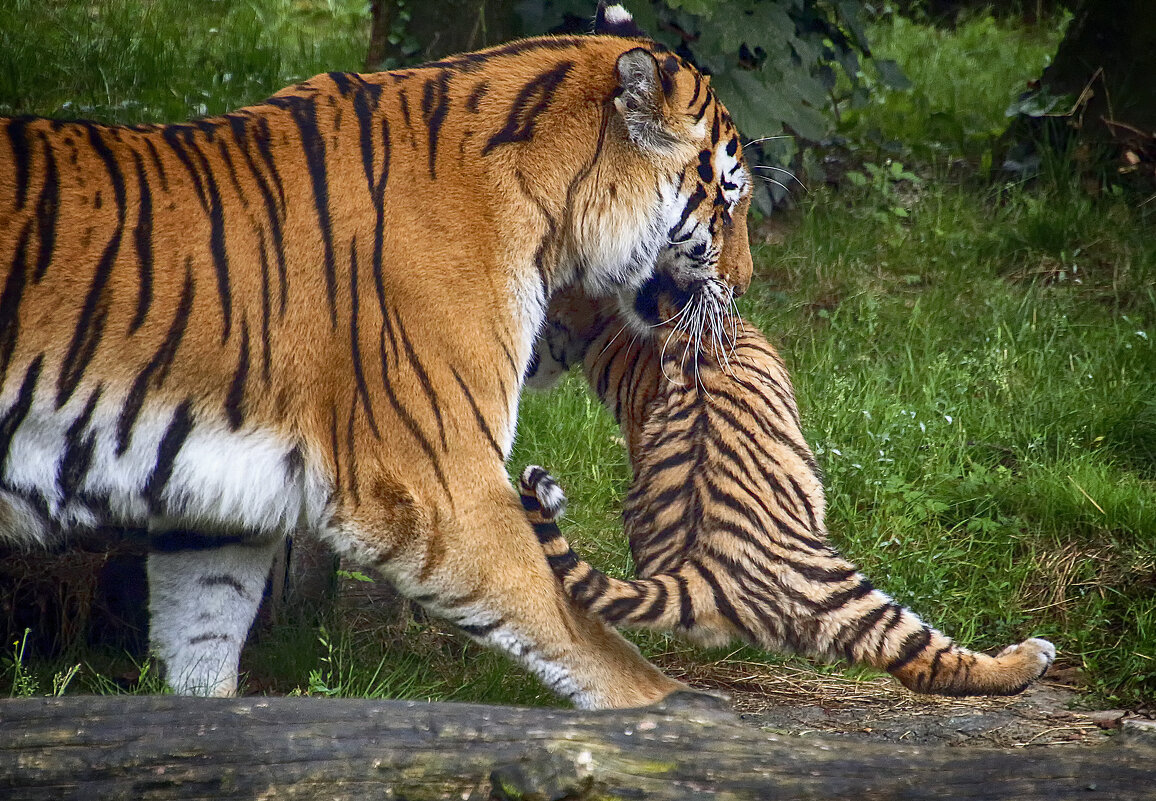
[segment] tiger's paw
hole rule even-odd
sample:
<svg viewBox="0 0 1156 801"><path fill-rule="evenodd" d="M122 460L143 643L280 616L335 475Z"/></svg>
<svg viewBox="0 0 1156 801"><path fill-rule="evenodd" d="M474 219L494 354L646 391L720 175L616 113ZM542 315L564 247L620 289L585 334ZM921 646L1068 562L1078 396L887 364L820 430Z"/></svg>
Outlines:
<svg viewBox="0 0 1156 801"><path fill-rule="evenodd" d="M528 465L520 476L520 490L523 497L529 496L535 498L540 506L540 513L543 518L549 520L557 520L563 516L566 505L566 497L564 492L551 475L542 467L535 465Z"/></svg>

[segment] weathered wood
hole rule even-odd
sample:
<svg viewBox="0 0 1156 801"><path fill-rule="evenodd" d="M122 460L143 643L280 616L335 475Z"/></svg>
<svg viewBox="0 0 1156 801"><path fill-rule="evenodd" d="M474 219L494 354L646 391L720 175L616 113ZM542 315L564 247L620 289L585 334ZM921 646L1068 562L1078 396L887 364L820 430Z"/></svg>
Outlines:
<svg viewBox="0 0 1156 801"><path fill-rule="evenodd" d="M464 704L288 698L196 699L167 697L81 697L0 701L0 798L16 801L46 799L378 799L760 799L1041 799L1102 797L1122 801L1153 798L1156 743L1129 739L1096 748L1061 747L1007 750L864 744L777 735L745 727L729 712L691 696L648 709L591 713Z"/></svg>

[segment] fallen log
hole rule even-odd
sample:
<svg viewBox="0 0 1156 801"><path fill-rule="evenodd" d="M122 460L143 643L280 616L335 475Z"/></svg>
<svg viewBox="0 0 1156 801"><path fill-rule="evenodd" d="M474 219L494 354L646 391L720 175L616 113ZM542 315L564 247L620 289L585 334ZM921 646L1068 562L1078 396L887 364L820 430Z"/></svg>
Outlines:
<svg viewBox="0 0 1156 801"><path fill-rule="evenodd" d="M0 701L0 797L9 801L79 799L350 799L455 799L721 799L1017 799L1098 797L1120 801L1151 799L1156 791L1156 743L1142 738L1096 747L1057 747L1008 750L855 743L766 733L742 724L718 703L685 693L664 704L643 709L597 712L441 703L293 698L195 699L169 696L36 698Z"/></svg>

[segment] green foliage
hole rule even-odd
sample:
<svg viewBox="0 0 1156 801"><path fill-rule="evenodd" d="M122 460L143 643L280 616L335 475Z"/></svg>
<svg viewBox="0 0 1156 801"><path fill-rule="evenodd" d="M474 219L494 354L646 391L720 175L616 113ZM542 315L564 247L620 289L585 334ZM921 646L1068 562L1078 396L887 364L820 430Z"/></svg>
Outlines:
<svg viewBox="0 0 1156 801"><path fill-rule="evenodd" d="M270 661L279 657L278 651L301 646L298 635L315 636L315 647L310 649L305 683L294 686L295 675L284 674L276 686L291 695L428 700L453 700L530 705L553 704L553 697L522 671L512 670L506 657L483 649L440 626L437 622L411 623L394 635L352 627L346 621L332 620L312 631L301 628L282 640L258 644L259 653L246 658L250 663L260 660Z"/></svg>
<svg viewBox="0 0 1156 801"><path fill-rule="evenodd" d="M4 659L3 664L5 671L11 673L9 697L31 697L39 694L39 684L35 677L29 672L25 665L25 657L30 630L25 630L23 637L18 641L12 642L12 656Z"/></svg>
<svg viewBox="0 0 1156 801"><path fill-rule="evenodd" d="M862 76L861 90L843 87L840 131L854 139L873 141L895 152L912 151L922 159L965 156L981 162L986 152L989 169L993 144L1007 126L1009 107L1041 73L1057 47L1066 17L1034 28L1016 27L986 15L966 17L950 30L916 23L903 16L894 15L869 26L874 63ZM894 61L911 82L907 87L898 86L884 72L885 57Z"/></svg>
<svg viewBox="0 0 1156 801"><path fill-rule="evenodd" d="M924 180L909 170L899 161L888 160L883 166L868 161L862 164L862 170L849 170L844 176L852 186L863 191L866 200L858 210L868 214L883 226L899 226L909 215L907 206L922 188Z"/></svg>
<svg viewBox="0 0 1156 801"><path fill-rule="evenodd" d="M3 679L8 685L10 698L28 698L45 694L52 697L59 697L65 694L72 681L80 670L80 664L73 665L51 675L51 689L43 694L41 680L37 673L29 664L28 641L31 631L26 629L21 639L13 642L11 656L0 660L0 665L3 669Z"/></svg>
<svg viewBox="0 0 1156 801"><path fill-rule="evenodd" d="M967 14L990 13L1001 19L1024 21L1038 20L1042 16L1055 16L1065 9L1074 11L1082 0L1001 0L997 3L987 0L894 0L883 5L886 9L892 9L922 23L943 24L954 24Z"/></svg>
<svg viewBox="0 0 1156 801"><path fill-rule="evenodd" d="M859 86L860 60L869 52L861 4L852 0L668 0L661 2L626 0L623 4L631 11L639 25L656 39L683 54L712 76L712 82L747 137L759 138L781 133L785 126L803 139L821 140L830 130L829 109L837 71L853 86ZM518 4L532 33L560 24L567 18L587 18L591 4L585 0L530 1ZM902 77L893 62L880 66L880 74L901 82Z"/></svg>

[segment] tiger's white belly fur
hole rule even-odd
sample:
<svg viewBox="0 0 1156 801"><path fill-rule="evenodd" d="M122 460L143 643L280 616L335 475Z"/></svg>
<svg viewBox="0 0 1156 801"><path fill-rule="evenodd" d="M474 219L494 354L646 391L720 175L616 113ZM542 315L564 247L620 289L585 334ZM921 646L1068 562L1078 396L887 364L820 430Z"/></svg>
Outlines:
<svg viewBox="0 0 1156 801"><path fill-rule="evenodd" d="M221 421L192 416L193 424L170 461L162 455L166 435L171 431L178 407L156 403L147 405L133 425L128 447L118 454L118 422L122 407L119 398L106 398L94 408L85 426L80 426L85 398L55 411L50 397L35 398L12 438L0 476L0 510L0 536L19 542L49 543L58 531L107 525L140 527L152 530L193 529L199 532L281 536L299 527L318 528L331 490L320 472L310 467L300 446L287 436L254 428L232 431ZM13 398L3 398L0 420L13 408ZM80 461L83 470L75 469L78 447L89 455ZM73 475L65 467L71 458Z"/></svg>

